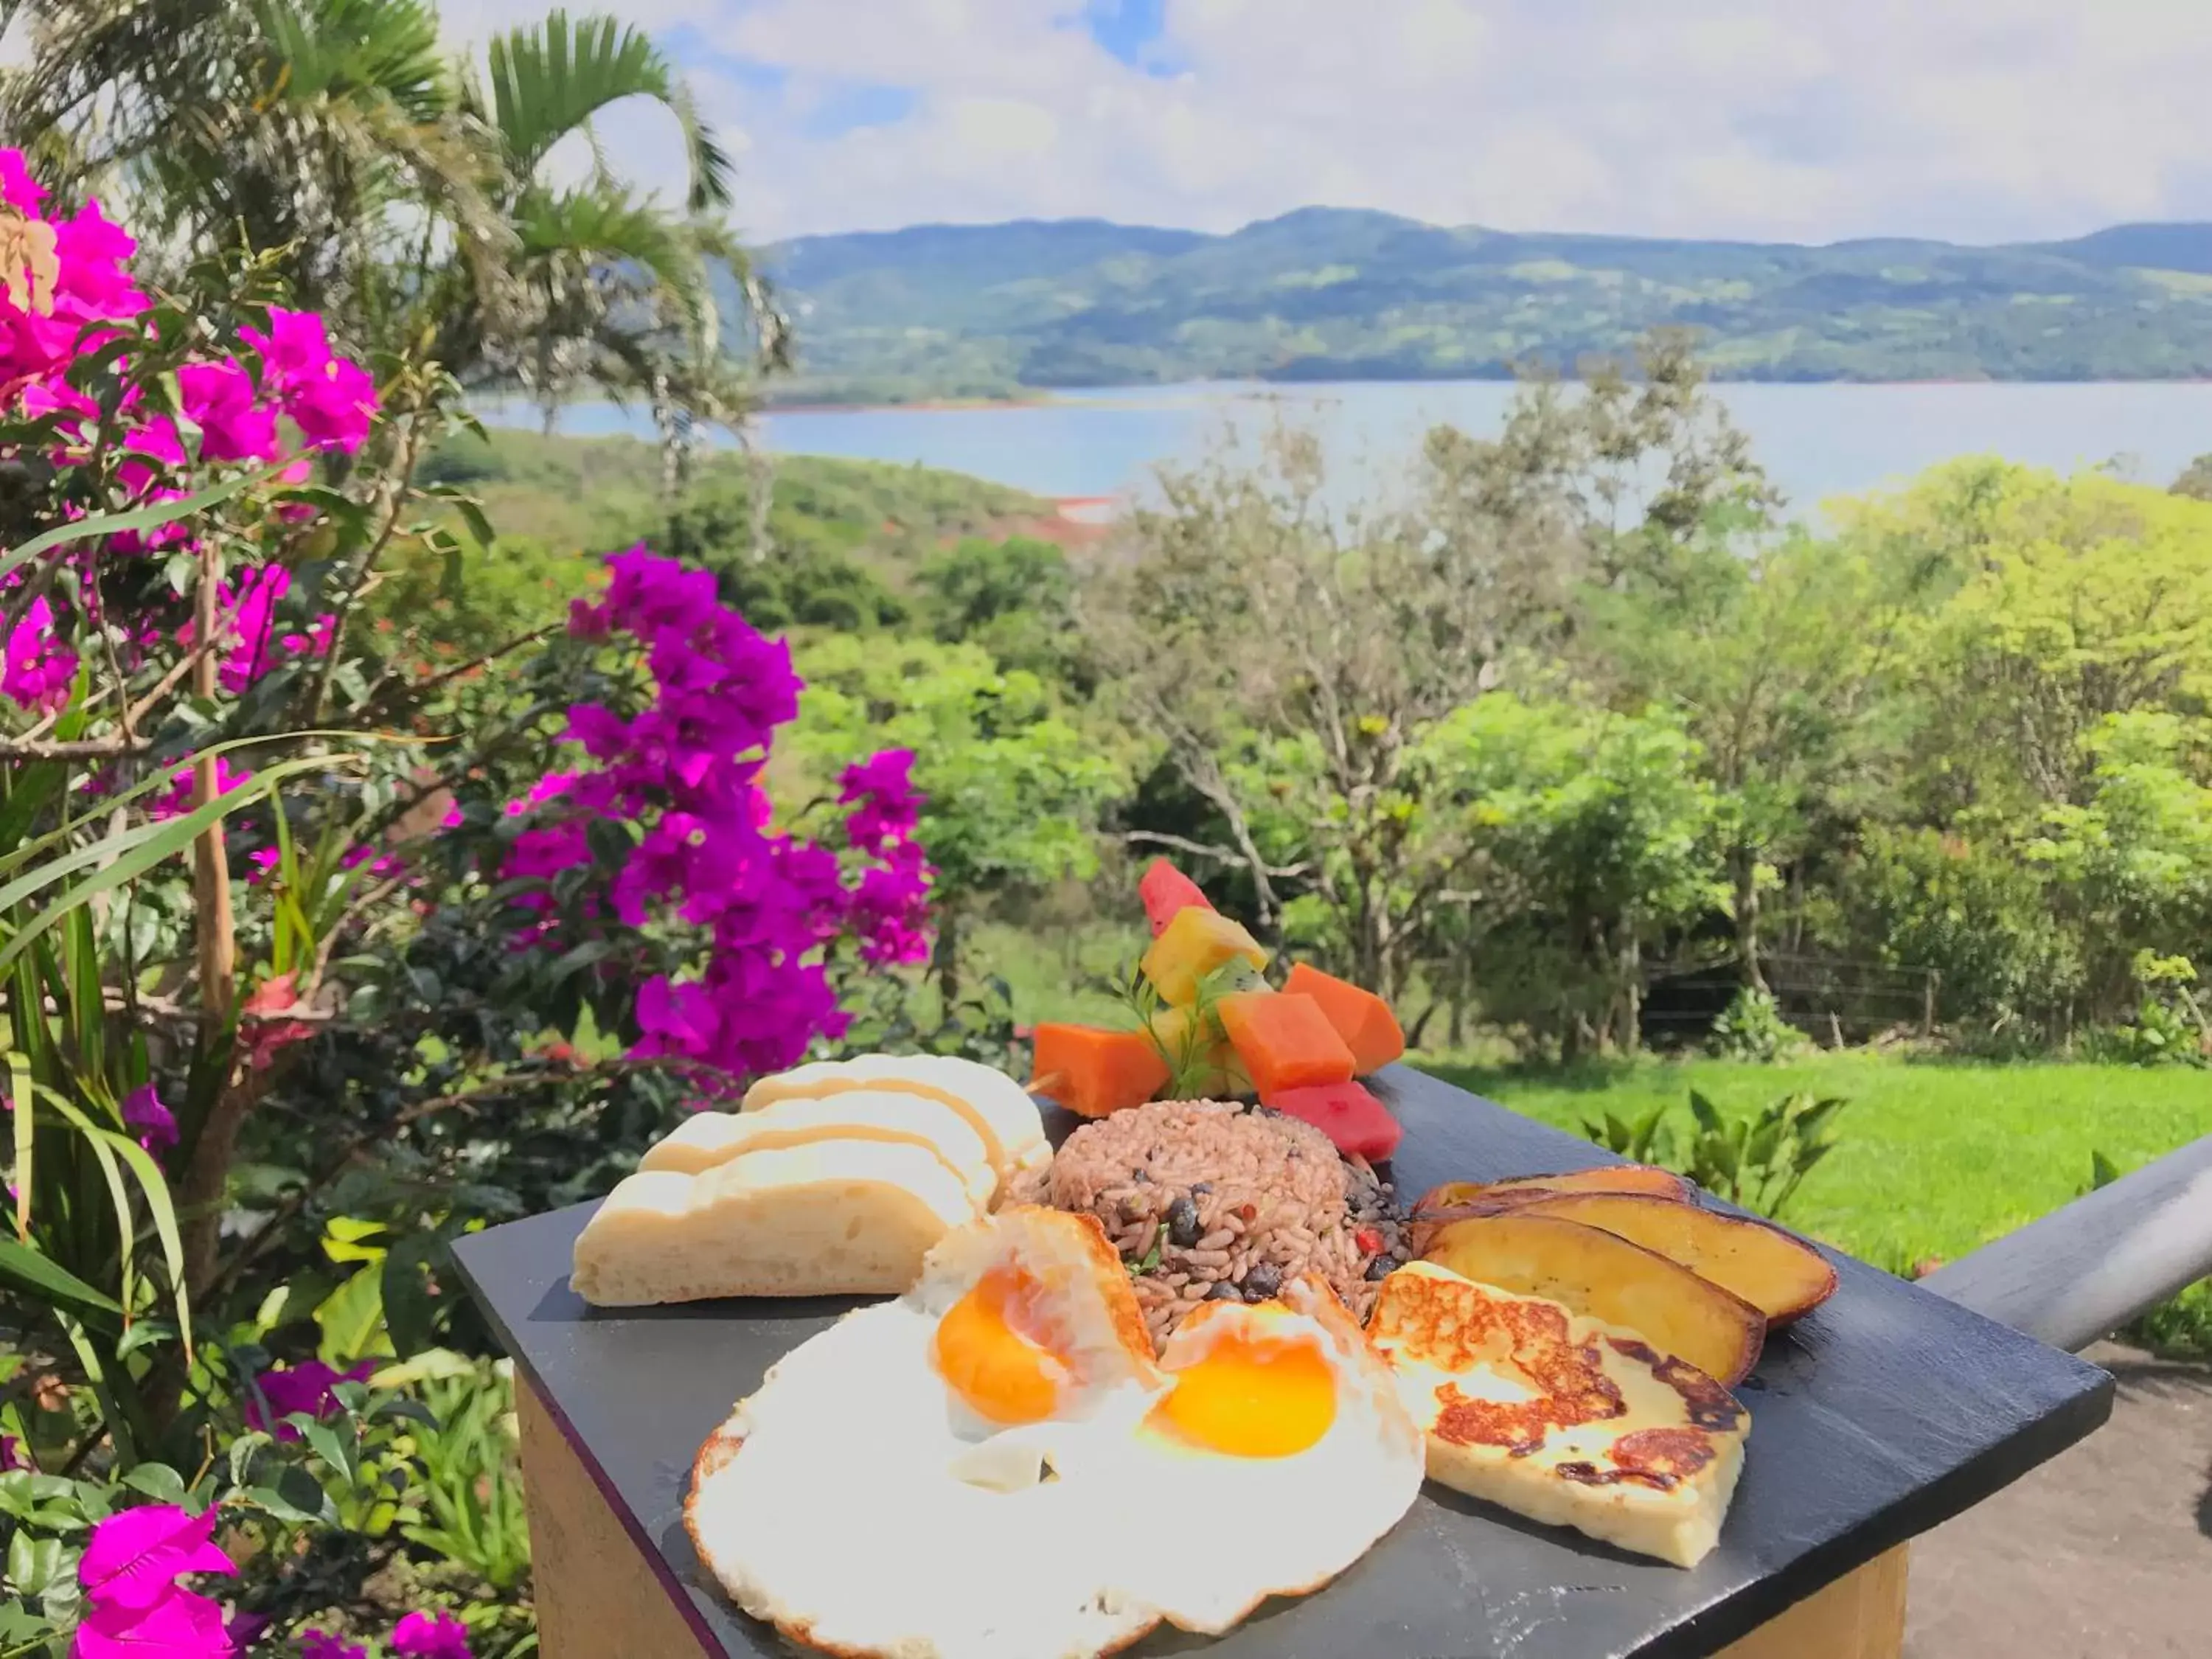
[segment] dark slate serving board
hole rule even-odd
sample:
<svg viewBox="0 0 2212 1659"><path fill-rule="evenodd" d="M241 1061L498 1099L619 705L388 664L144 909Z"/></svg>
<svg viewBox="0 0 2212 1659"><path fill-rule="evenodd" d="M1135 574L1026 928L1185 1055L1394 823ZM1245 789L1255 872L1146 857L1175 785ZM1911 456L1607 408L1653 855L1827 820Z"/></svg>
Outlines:
<svg viewBox="0 0 2212 1659"><path fill-rule="evenodd" d="M1740 1391L1753 1419L1746 1468L1718 1547L1693 1571L1645 1561L1430 1486L1395 1529L1334 1584L1304 1601L1274 1604L1218 1641L1161 1634L1131 1650L1132 1659L1206 1649L1231 1659L1702 1659L1889 1548L1966 1510L2096 1429L2109 1414L2113 1383L2105 1372L1832 1251L1842 1283L1827 1304L1770 1340L1758 1370ZM788 1655L780 1639L726 1604L699 1565L680 1521L689 1468L698 1446L775 1360L855 1303L849 1299L731 1302L642 1310L588 1310L567 1285L572 1242L594 1206L586 1204L494 1229L460 1243L459 1261L478 1301L708 1648L734 1656ZM1603 1151L1401 1066L1376 1080L1407 1129L1392 1174L1407 1198L1444 1181L1548 1173L1614 1161ZM1051 1108L1046 1120L1056 1143L1073 1121Z"/></svg>

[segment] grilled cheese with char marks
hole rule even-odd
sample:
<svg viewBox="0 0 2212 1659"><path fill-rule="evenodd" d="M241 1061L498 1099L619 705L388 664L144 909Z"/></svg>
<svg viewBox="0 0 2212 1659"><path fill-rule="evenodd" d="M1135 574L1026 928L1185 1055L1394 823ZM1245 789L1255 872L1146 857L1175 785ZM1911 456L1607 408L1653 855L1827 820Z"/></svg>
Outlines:
<svg viewBox="0 0 2212 1659"><path fill-rule="evenodd" d="M1544 1524L1563 1525L1626 1549L1689 1568L1713 1548L1741 1468L1749 1414L1723 1386L1683 1361L1660 1354L1632 1332L1571 1313L1563 1304L1482 1286L1433 1264L1413 1262L1383 1281L1368 1331L1391 1364L1403 1403L1426 1435L1429 1478Z"/></svg>

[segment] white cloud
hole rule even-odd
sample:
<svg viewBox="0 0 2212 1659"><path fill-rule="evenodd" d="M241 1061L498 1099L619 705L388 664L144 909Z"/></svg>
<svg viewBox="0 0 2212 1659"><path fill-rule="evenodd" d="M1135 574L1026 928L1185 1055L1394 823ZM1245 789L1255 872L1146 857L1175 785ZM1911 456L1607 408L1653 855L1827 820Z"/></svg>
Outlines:
<svg viewBox="0 0 2212 1659"><path fill-rule="evenodd" d="M721 125L747 136L740 222L753 235L1009 216L1093 215L1221 229L1314 202L1381 208L1441 222L1662 234L1812 238L1914 234L1984 240L2071 234L2124 217L2212 217L2212 9L2167 0L1167 0L1161 75L1121 64L1083 30L1080 0L634 0L623 15L712 49L697 74L702 100ZM890 124L825 134L816 114L835 88L856 83L909 89L913 107ZM453 0L448 18L473 33L532 14L526 0ZM781 70L780 94L720 71L715 58Z"/></svg>

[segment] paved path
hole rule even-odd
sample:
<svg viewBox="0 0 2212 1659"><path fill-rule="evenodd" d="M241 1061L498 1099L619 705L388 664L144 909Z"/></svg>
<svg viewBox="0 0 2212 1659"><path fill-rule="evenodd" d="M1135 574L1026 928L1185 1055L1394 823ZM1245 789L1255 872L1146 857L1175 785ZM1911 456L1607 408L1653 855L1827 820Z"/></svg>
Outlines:
<svg viewBox="0 0 2212 1659"><path fill-rule="evenodd" d="M1905 1659L2203 1659L2212 1653L2212 1368L2166 1364L2116 1345L2102 1345L2085 1356L2115 1373L2119 1390L2108 1426L1985 1504L1913 1544Z"/></svg>

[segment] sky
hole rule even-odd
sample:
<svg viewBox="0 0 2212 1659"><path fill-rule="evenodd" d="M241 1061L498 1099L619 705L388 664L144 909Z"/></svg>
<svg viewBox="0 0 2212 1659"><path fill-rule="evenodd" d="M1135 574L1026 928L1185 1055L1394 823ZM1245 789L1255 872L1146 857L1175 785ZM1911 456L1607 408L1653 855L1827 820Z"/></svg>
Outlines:
<svg viewBox="0 0 2212 1659"><path fill-rule="evenodd" d="M1982 242L2064 237L2124 221L2212 217L2212 4L2204 0L626 0L618 14L653 31L687 70L701 107L739 150L738 230L753 240L926 222L1086 216L1219 231L1312 204L1378 209L1435 222L1504 228L1813 241L1889 234ZM613 158L646 179L674 179L680 162L670 124L649 112L615 111L605 134ZM444 0L448 27L466 39L544 11L545 0Z"/></svg>

